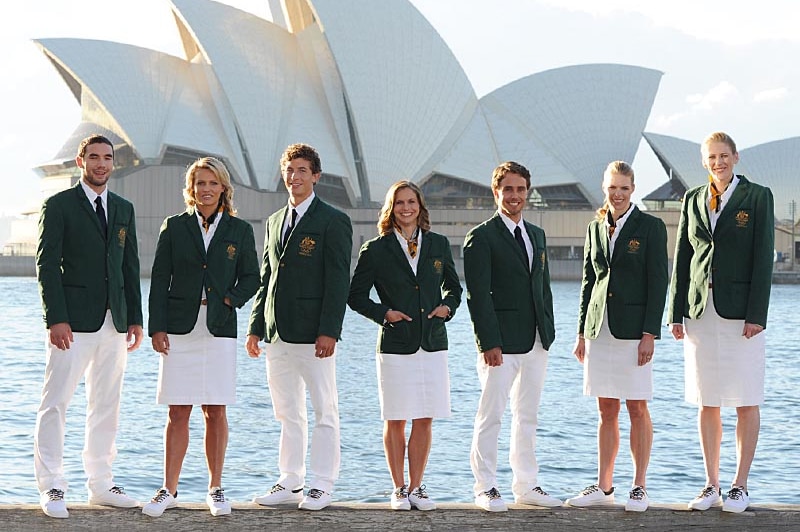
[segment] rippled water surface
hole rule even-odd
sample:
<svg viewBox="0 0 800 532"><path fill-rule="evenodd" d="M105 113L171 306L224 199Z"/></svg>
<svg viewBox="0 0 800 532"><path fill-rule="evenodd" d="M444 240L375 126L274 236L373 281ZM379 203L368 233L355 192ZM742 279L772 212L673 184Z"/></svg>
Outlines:
<svg viewBox="0 0 800 532"><path fill-rule="evenodd" d="M32 437L44 369L44 333L36 282L33 278L0 278L2 334L0 341L0 472L0 500L4 503L35 503L38 497L32 471ZM579 283L554 282L557 339L551 349L547 377L540 408L537 457L539 461L541 485L555 496L565 498L596 480L596 407L593 399L582 396L582 369L571 353L575 330ZM800 399L799 312L800 286L777 285L773 287L769 319L766 394L759 445L749 484L753 502L797 503L797 480L800 476ZM384 460L374 361L376 325L348 310L338 353L338 379L342 441L342 467L334 498L341 501L384 502L392 486ZM651 500L666 503L689 501L704 484L704 471L696 430L696 409L683 401L682 345L668 337L656 343L655 400L650 404L655 433L647 485ZM268 489L277 478L278 423L273 418L263 359L251 360L244 351L244 331L250 304L241 310L238 361L238 404L229 408L230 438L224 474L225 493L235 501L246 501ZM475 346L465 303L449 325L452 418L434 421L434 439L425 481L432 497L437 501L471 502L472 479L468 454L479 388L475 370ZM146 338L143 347L128 356L114 478L134 496L145 501L162 484L162 436L167 407L154 404L159 359ZM68 501L85 501L86 493L81 459L85 397L81 384L68 411L65 465L69 482ZM182 502L203 502L207 480L203 449L202 413L196 408L192 418L192 436L179 487ZM734 410L724 408L721 482L728 485L735 467ZM633 473L627 446L629 422L623 408L620 417L622 440L614 481L621 493L626 493ZM510 497L510 470L507 464L508 414L501 434L498 472L501 492ZM143 298L146 303L149 281L143 280Z"/></svg>

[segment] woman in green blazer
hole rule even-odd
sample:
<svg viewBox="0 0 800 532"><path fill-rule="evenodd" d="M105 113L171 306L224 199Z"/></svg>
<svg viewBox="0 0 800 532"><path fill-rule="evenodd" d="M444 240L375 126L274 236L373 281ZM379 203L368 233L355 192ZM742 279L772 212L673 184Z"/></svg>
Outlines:
<svg viewBox="0 0 800 532"><path fill-rule="evenodd" d="M170 405L165 433L165 465L163 486L142 510L147 515L156 517L176 504L178 480L189 439L189 419L194 404L202 405L206 427L205 448L210 479L207 503L213 516L231 513L231 507L220 485L228 435L226 405L235 403L237 309L244 305L255 293L259 284L259 272L252 225L235 217L232 184L227 170L220 160L208 157L197 160L186 172L184 195L187 211L166 219L161 228L153 264L149 300L149 333L154 351L161 352L157 403Z"/></svg>
<svg viewBox="0 0 800 532"><path fill-rule="evenodd" d="M574 353L584 368L584 394L597 397L599 416L598 439L598 480L575 497L568 499L566 504L579 507L614 504L613 470L620 440L618 417L622 399L626 405L630 419L630 445L634 466L634 479L625 508L629 511L647 510L646 474L652 443L653 431L647 403L652 397L653 382L651 361L654 351L654 340L660 337L668 280L667 237L665 224L660 219L642 212L630 200L635 189L633 168L626 162L615 161L608 165L603 178L604 205L588 226L584 251L584 264L580 298L578 333Z"/></svg>
<svg viewBox="0 0 800 532"><path fill-rule="evenodd" d="M408 181L400 181L391 186L387 193L378 224L380 236L362 245L351 285L348 303L352 309L380 325L376 358L382 416L384 420L384 449L395 489L390 500L393 510L409 510L412 506L421 510L435 510L435 503L428 497L422 481L432 440L432 418L450 417L449 378L447 363L448 343L445 322L451 319L459 305L462 291L447 237L430 231L429 215L420 187ZM405 436L406 419L412 419L412 430L407 442ZM410 482L406 482L404 465L407 446ZM379 299L378 303L369 297L374 286Z"/></svg>

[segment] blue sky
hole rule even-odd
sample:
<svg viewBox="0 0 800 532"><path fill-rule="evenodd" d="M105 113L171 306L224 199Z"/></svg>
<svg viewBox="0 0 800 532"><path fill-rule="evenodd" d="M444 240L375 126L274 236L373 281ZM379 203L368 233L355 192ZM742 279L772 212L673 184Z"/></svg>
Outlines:
<svg viewBox="0 0 800 532"><path fill-rule="evenodd" d="M800 33L796 29L796 4L791 0L762 0L758 2L722 2L678 0L651 2L618 0L411 0L450 46L480 96L524 76L552 68L583 63L623 63L661 70L664 74L646 130L698 141L712 130L727 130L742 148L800 134L800 72L795 63L800 54ZM12 214L37 204L41 196L39 180L31 169L53 157L80 119L80 108L65 84L31 40L35 38L73 37L111 40L182 55L168 0L112 0L107 2L48 0L5 3L0 8L0 45L4 80L0 87L0 152L4 155L3 186L9 192L0 197L0 213ZM637 199L667 179L654 157L644 144L633 162L637 172ZM231 0L222 2L270 19L267 0Z"/></svg>

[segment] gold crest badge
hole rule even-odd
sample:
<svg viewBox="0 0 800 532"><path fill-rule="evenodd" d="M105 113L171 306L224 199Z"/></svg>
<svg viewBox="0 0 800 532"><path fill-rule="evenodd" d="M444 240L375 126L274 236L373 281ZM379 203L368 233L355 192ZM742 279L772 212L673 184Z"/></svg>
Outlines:
<svg viewBox="0 0 800 532"><path fill-rule="evenodd" d="M744 228L748 226L750 216L748 212L741 210L736 214L735 219L737 227Z"/></svg>
<svg viewBox="0 0 800 532"><path fill-rule="evenodd" d="M299 245L299 254L302 256L310 257L316 246L316 241L312 238L307 236L302 239Z"/></svg>
<svg viewBox="0 0 800 532"><path fill-rule="evenodd" d="M236 253L237 249L235 245L233 244L228 244L227 249L226 247L227 255L229 260L234 260L236 257Z"/></svg>
<svg viewBox="0 0 800 532"><path fill-rule="evenodd" d="M627 253L638 253L639 249L641 245L640 241L636 239L631 239L628 243Z"/></svg>
<svg viewBox="0 0 800 532"><path fill-rule="evenodd" d="M125 244L127 232L125 228L120 228L117 235L120 248L125 246Z"/></svg>
<svg viewBox="0 0 800 532"><path fill-rule="evenodd" d="M441 274L443 270L443 264L441 260L437 259L435 259L433 263L434 269L437 274Z"/></svg>
<svg viewBox="0 0 800 532"><path fill-rule="evenodd" d="M541 261L542 267L544 267L546 262L546 254L543 250L540 255L540 259Z"/></svg>

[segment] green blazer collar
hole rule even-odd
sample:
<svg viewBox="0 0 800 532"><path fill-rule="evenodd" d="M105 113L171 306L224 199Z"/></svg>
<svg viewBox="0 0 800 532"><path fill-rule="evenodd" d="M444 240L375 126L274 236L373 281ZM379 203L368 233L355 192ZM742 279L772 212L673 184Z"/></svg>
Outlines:
<svg viewBox="0 0 800 532"><path fill-rule="evenodd" d="M634 234L642 220L642 213L635 205L631 207L633 209L624 224L617 238L614 249L614 252L609 264L613 263L619 255L621 246L620 244L624 242L628 239L630 235ZM605 238L606 245L608 245L608 238ZM605 224L601 225L604 229Z"/></svg>
<svg viewBox="0 0 800 532"><path fill-rule="evenodd" d="M415 276L415 274L397 237L393 232L389 234L381 236L380 239L383 245L388 249L390 253L394 255L399 262L404 265L403 269L415 281L420 272L419 267ZM419 258L418 265L422 263L429 253L431 244L430 238L426 238L427 231L422 236L422 244L419 251Z"/></svg>
<svg viewBox="0 0 800 532"><path fill-rule="evenodd" d="M534 260L537 256L537 251L536 238L532 231L531 225L523 219L523 225L530 241L532 245L533 259L531 263L532 267L529 266L528 260L525 256L500 215L497 211L490 221L494 226L496 231L500 233L500 238L514 250L514 254L528 272L531 273L541 266L540 261Z"/></svg>
<svg viewBox="0 0 800 532"><path fill-rule="evenodd" d="M750 192L751 184L744 175L737 175L739 181L731 196L720 215L718 222L719 226L720 221L734 218L744 200Z"/></svg>
<svg viewBox="0 0 800 532"><path fill-rule="evenodd" d="M204 243L201 229L197 220L197 215L194 209L189 210L191 211L186 211L183 216L187 229L196 248L202 257L207 257L207 252ZM224 239L229 226L230 215L226 212L223 212L219 221L213 237L209 245L208 252L216 245L215 244Z"/></svg>
<svg viewBox="0 0 800 532"><path fill-rule="evenodd" d="M93 222L99 234L102 236L103 231L95 211L92 207L90 202L81 184L79 179L73 187L81 209L89 215ZM107 241L114 226L113 223L116 205L113 205L112 197L112 193L108 190L107 199L107 220L109 229L105 239Z"/></svg>

